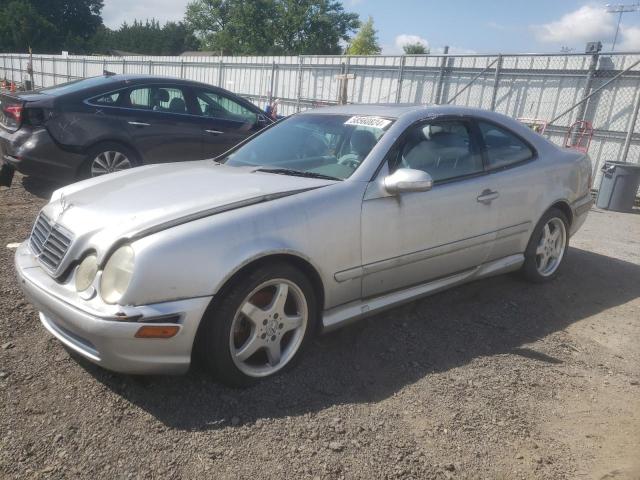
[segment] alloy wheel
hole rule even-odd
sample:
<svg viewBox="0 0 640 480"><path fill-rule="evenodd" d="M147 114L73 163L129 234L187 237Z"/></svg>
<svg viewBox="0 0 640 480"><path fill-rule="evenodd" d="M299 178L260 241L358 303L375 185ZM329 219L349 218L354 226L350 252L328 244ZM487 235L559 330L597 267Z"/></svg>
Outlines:
<svg viewBox="0 0 640 480"><path fill-rule="evenodd" d="M93 160L91 164L91 176L94 177L109 173L116 172L132 168L132 163L126 155L117 151L106 151L98 154Z"/></svg>
<svg viewBox="0 0 640 480"><path fill-rule="evenodd" d="M272 279L259 285L244 299L236 313L230 331L229 346L232 359L237 368L243 373L252 377L263 377L273 374L283 368L295 355L301 345L307 328L309 312L306 299L301 289L294 283L286 279Z"/></svg>
<svg viewBox="0 0 640 480"><path fill-rule="evenodd" d="M559 218L553 217L543 226L542 234L536 249L536 266L539 274L545 277L552 275L558 268L562 260L565 251L567 240L567 235L565 223Z"/></svg>

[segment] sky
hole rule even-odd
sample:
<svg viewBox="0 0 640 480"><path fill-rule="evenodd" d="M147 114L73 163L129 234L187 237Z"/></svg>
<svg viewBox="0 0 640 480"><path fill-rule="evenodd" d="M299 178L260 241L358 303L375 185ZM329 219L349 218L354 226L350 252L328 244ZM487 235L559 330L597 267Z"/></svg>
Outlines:
<svg viewBox="0 0 640 480"><path fill-rule="evenodd" d="M342 0L345 9L359 14L362 20L372 16L384 54L402 53L402 44L417 41L429 46L434 53L441 51L444 45L449 45L451 53L559 52L564 46L582 53L586 42L601 40L605 51L609 51L616 31L617 14L606 13L605 2L589 2L575 0L385 0ZM104 0L103 18L107 27L116 28L126 21L130 23L135 19L156 19L163 23L170 20L177 21L183 18L187 0ZM640 11L623 14L616 51L640 50Z"/></svg>

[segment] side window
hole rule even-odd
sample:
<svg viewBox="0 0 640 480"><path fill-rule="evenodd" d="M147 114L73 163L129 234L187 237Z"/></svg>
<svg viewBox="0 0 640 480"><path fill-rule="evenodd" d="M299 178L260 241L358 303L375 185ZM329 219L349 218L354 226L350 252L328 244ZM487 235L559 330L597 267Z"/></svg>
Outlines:
<svg viewBox="0 0 640 480"><path fill-rule="evenodd" d="M152 107L151 94L152 96L151 88L144 87L142 88L136 88L132 89L129 93L129 103L132 108L151 109Z"/></svg>
<svg viewBox="0 0 640 480"><path fill-rule="evenodd" d="M108 106L117 104L119 100L120 96L122 92L115 92L96 97L92 99L88 102L94 105L104 105Z"/></svg>
<svg viewBox="0 0 640 480"><path fill-rule="evenodd" d="M225 119L234 121L254 123L257 121L257 114L239 103L227 97L212 91L197 91L197 101L201 115L208 117Z"/></svg>
<svg viewBox="0 0 640 480"><path fill-rule="evenodd" d="M533 151L522 141L513 134L493 124L482 122L477 122L484 140L489 168L493 169L507 166L531 159L533 156Z"/></svg>
<svg viewBox="0 0 640 480"><path fill-rule="evenodd" d="M143 87L132 89L129 94L130 107L156 111L174 113L187 113L186 103L183 91L179 88L159 87Z"/></svg>
<svg viewBox="0 0 640 480"><path fill-rule="evenodd" d="M443 121L416 125L410 128L407 132L406 138L397 153L395 168L409 168L422 170L430 174L434 181L448 180L475 174L483 171L482 157L473 147L471 136L468 126L465 122L457 121Z"/></svg>

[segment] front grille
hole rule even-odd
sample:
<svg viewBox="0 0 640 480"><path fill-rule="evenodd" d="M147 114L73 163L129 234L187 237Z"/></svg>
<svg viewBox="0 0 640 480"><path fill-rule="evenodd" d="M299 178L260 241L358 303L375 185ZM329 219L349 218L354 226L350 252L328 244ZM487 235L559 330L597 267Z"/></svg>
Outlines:
<svg viewBox="0 0 640 480"><path fill-rule="evenodd" d="M50 221L44 214L40 213L34 225L30 238L30 246L33 252L42 264L52 272L56 271L72 242L72 236L55 223Z"/></svg>

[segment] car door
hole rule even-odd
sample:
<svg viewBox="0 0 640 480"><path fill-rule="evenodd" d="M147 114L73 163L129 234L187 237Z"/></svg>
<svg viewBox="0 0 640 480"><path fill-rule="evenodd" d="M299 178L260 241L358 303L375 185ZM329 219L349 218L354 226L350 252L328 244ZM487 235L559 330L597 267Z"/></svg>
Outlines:
<svg viewBox="0 0 640 480"><path fill-rule="evenodd" d="M497 216L498 233L488 258L490 260L502 258L522 252L537 219L532 218L535 209L527 207L538 203L537 195L544 190L543 183L547 180L533 162L536 157L535 149L516 134L503 126L478 118L477 122L486 168L500 194L498 203L500 207Z"/></svg>
<svg viewBox="0 0 640 480"><path fill-rule="evenodd" d="M241 101L234 98L221 91L201 88L194 88L195 103L198 110L202 141L202 153L205 158L217 156L234 146L263 127L266 119Z"/></svg>
<svg viewBox="0 0 640 480"><path fill-rule="evenodd" d="M479 142L471 121L457 119L419 122L408 129L390 152L375 181L370 183L363 201L362 212L362 234L363 296L367 297L425 282L474 268L484 262L490 250L496 227L496 192L493 177L485 174ZM384 190L383 178L398 168L422 169L432 176L434 183L432 190L391 195Z"/></svg>
<svg viewBox="0 0 640 480"><path fill-rule="evenodd" d="M189 110L186 89L179 85L163 84L134 86L128 90L122 102L122 110L130 134L135 147L143 157L145 163L155 163L202 159L201 146L201 134L196 114Z"/></svg>

